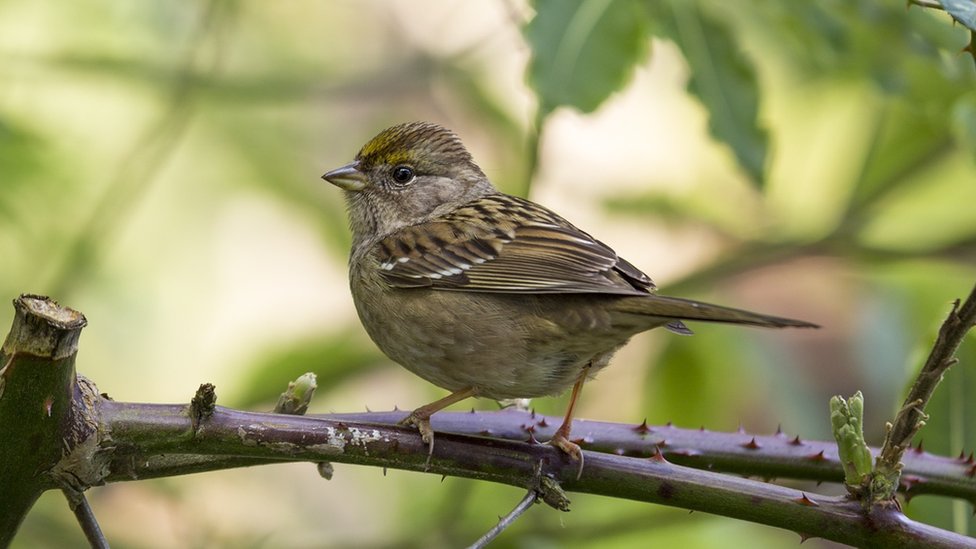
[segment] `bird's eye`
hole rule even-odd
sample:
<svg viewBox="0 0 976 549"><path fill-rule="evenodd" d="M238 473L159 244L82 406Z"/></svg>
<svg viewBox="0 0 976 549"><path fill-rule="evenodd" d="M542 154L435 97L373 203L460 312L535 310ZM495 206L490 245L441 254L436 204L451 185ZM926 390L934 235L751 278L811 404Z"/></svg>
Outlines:
<svg viewBox="0 0 976 549"><path fill-rule="evenodd" d="M403 184L407 184L414 178L415 174L413 169L407 166L400 165L395 167L392 172L393 179L398 183Z"/></svg>

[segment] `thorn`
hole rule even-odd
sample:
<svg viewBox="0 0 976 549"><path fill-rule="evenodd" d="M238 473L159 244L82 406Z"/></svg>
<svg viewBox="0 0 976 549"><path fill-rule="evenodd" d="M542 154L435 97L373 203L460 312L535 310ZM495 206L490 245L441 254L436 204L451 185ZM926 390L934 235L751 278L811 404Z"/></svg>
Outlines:
<svg viewBox="0 0 976 549"><path fill-rule="evenodd" d="M342 421L336 423L336 430L344 431L349 429L348 428Z"/></svg>
<svg viewBox="0 0 976 549"><path fill-rule="evenodd" d="M746 432L742 424L740 422L737 428L737 433L741 434L745 434Z"/></svg>
<svg viewBox="0 0 976 549"><path fill-rule="evenodd" d="M794 439L792 439L789 443L790 445L799 446L803 445L803 443L800 438L797 434Z"/></svg>
<svg viewBox="0 0 976 549"><path fill-rule="evenodd" d="M660 450L659 450L654 453L648 458L653 461L664 464L669 463L665 458Z"/></svg>
<svg viewBox="0 0 976 549"><path fill-rule="evenodd" d="M549 425L545 417L542 417L542 418L537 424L539 427L544 428L548 427Z"/></svg>
<svg viewBox="0 0 976 549"><path fill-rule="evenodd" d="M382 473L385 478L387 475L387 467L383 467L382 469Z"/></svg>
<svg viewBox="0 0 976 549"><path fill-rule="evenodd" d="M818 487L821 486L823 482L822 480L818 480L816 483L817 488Z"/></svg>
<svg viewBox="0 0 976 549"><path fill-rule="evenodd" d="M965 473L968 477L972 478L972 477L976 476L976 465L973 465L967 469Z"/></svg>
<svg viewBox="0 0 976 549"><path fill-rule="evenodd" d="M925 479L916 475L903 475L900 480L900 483L906 491L906 503L911 496L908 492L913 489L916 485L925 483L927 481Z"/></svg>
<svg viewBox="0 0 976 549"><path fill-rule="evenodd" d="M784 434L781 427L781 424L778 424L775 432L774 436L780 437L785 435Z"/></svg>
<svg viewBox="0 0 976 549"><path fill-rule="evenodd" d="M824 454L824 453L823 449L817 453L807 457L808 460L821 462L819 461L826 461L827 459Z"/></svg>
<svg viewBox="0 0 976 549"><path fill-rule="evenodd" d="M662 449L670 446L670 442L666 439L661 439L660 441L655 444L658 449Z"/></svg>
<svg viewBox="0 0 976 549"><path fill-rule="evenodd" d="M530 433L534 433L536 429L534 425L525 425L527 426L523 426L523 428L526 432Z"/></svg>
<svg viewBox="0 0 976 549"><path fill-rule="evenodd" d="M700 426L699 432L703 433L707 431L706 430L704 426L705 425Z"/></svg>
<svg viewBox="0 0 976 549"><path fill-rule="evenodd" d="M957 459L959 461L965 461L965 455L964 450L961 450L959 455Z"/></svg>
<svg viewBox="0 0 976 549"><path fill-rule="evenodd" d="M801 497L792 500L801 505L816 507L820 505L809 498L806 494L801 492Z"/></svg>
<svg viewBox="0 0 976 549"><path fill-rule="evenodd" d="M810 539L814 536L797 532L800 538L800 544L802 544L809 539Z"/></svg>
<svg viewBox="0 0 976 549"><path fill-rule="evenodd" d="M632 429L639 434L643 435L648 433L652 430L648 427L646 417L641 424Z"/></svg>
<svg viewBox="0 0 976 549"><path fill-rule="evenodd" d="M530 419L535 419L536 415L536 412L534 408L533 407L530 411Z"/></svg>
<svg viewBox="0 0 976 549"><path fill-rule="evenodd" d="M967 464L973 464L974 462L974 453L971 451L966 461Z"/></svg>
<svg viewBox="0 0 976 549"><path fill-rule="evenodd" d="M924 453L923 446L923 441L920 439L919 443L915 449L915 453L920 454Z"/></svg>
<svg viewBox="0 0 976 549"><path fill-rule="evenodd" d="M665 425L665 426L669 428L673 428L673 422L669 420Z"/></svg>
<svg viewBox="0 0 976 549"><path fill-rule="evenodd" d="M487 428L480 431L479 434L483 436L489 436L492 434L492 430Z"/></svg>
<svg viewBox="0 0 976 549"><path fill-rule="evenodd" d="M526 442L532 445L542 444L535 438L534 433L530 432L528 438Z"/></svg>
<svg viewBox="0 0 976 549"><path fill-rule="evenodd" d="M442 475L440 481L442 483L446 480L447 476L446 474L444 475Z"/></svg>
<svg viewBox="0 0 976 549"><path fill-rule="evenodd" d="M474 408L472 406L471 409L469 411L470 414L474 414L476 413Z"/></svg>
<svg viewBox="0 0 976 549"><path fill-rule="evenodd" d="M761 448L761 445L758 444L755 437L751 437L753 438L748 442L741 444L742 447L751 450L757 450Z"/></svg>
<svg viewBox="0 0 976 549"><path fill-rule="evenodd" d="M400 411L397 405L394 405L393 410L395 412Z"/></svg>
<svg viewBox="0 0 976 549"><path fill-rule="evenodd" d="M369 407L368 405L364 405L364 407L367 413L371 413L372 411Z"/></svg>

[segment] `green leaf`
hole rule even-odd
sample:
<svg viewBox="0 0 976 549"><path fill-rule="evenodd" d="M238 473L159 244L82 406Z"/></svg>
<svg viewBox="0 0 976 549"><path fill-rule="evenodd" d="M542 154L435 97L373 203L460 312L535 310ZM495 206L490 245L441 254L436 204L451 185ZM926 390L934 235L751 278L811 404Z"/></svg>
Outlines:
<svg viewBox="0 0 976 549"><path fill-rule="evenodd" d="M737 41L724 21L712 17L701 11L695 3L684 0L673 1L670 16L661 21L661 29L680 48L690 67L691 73L688 90L697 97L709 113L709 128L713 137L727 144L754 183L760 186L764 179L764 168L768 145L766 131L758 123L759 94L755 70L751 62L742 52Z"/></svg>
<svg viewBox="0 0 976 549"><path fill-rule="evenodd" d="M529 67L528 80L538 95L540 104L540 119L559 106L569 105L585 113L593 111L610 95L623 87L632 72L634 66L644 58L649 46L646 14L638 0L537 0L534 4L536 14L523 31L532 50L532 59Z"/></svg>
<svg viewBox="0 0 976 549"><path fill-rule="evenodd" d="M972 31L976 33L976 3L972 0L939 0L946 12L950 14L954 20L960 23Z"/></svg>

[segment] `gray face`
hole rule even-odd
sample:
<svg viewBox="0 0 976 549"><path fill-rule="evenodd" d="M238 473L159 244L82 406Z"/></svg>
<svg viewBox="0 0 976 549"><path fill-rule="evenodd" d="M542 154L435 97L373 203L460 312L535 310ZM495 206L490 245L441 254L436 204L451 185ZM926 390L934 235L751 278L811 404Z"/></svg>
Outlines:
<svg viewBox="0 0 976 549"><path fill-rule="evenodd" d="M401 228L418 224L480 196L496 192L454 133L437 125L426 123L411 123L395 126L383 131L364 146L354 162L326 174L322 177L345 190L354 244L386 236Z"/></svg>

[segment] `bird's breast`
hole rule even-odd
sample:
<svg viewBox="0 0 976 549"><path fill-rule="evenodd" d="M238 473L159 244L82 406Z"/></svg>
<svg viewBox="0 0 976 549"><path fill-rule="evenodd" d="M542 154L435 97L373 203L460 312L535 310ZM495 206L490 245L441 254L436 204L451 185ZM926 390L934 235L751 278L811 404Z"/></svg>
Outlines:
<svg viewBox="0 0 976 549"><path fill-rule="evenodd" d="M370 337L389 358L434 384L452 391L474 386L480 396L497 399L534 397L559 394L572 385L584 366L593 362L593 371L605 366L613 352L625 343L634 330L620 330L603 307L592 306L571 296L535 296L393 288L384 284L375 267L351 264L350 275L353 297L362 323Z"/></svg>

